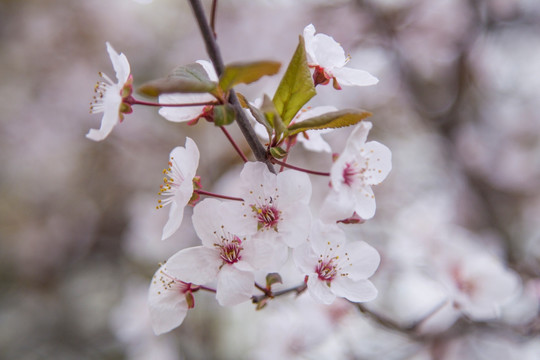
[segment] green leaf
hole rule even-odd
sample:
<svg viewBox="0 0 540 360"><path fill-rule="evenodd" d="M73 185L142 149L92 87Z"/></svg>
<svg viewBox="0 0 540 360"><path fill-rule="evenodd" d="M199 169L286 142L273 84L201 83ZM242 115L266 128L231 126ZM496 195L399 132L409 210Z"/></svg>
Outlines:
<svg viewBox="0 0 540 360"><path fill-rule="evenodd" d="M278 159L282 159L286 157L287 155L287 151L286 151L282 148L278 146L274 147L271 147L269 150L270 154L275 158Z"/></svg>
<svg viewBox="0 0 540 360"><path fill-rule="evenodd" d="M233 63L226 66L219 82L219 85L223 91L227 91L236 85L242 83L249 84L258 80L262 77L266 75L270 76L276 74L279 70L281 66L281 63L273 61L256 61L258 62Z"/></svg>
<svg viewBox="0 0 540 360"><path fill-rule="evenodd" d="M176 67L168 77L149 81L138 88L138 93L149 96L155 97L165 93L203 93L212 92L217 86L217 84L209 79L208 75L204 69L203 66L197 63Z"/></svg>
<svg viewBox="0 0 540 360"><path fill-rule="evenodd" d="M282 278L280 274L278 273L270 273L266 275L266 282L267 288L271 288L272 285L277 283L282 284Z"/></svg>
<svg viewBox="0 0 540 360"><path fill-rule="evenodd" d="M223 105L217 105L213 107L213 114L214 124L217 126L223 126L231 124L235 119L235 112L233 107L228 104Z"/></svg>
<svg viewBox="0 0 540 360"><path fill-rule="evenodd" d="M331 112L318 116L293 124L288 127L287 136L291 136L307 130L333 128L339 128L354 125L373 114L369 112L359 109L345 109L340 111Z"/></svg>
<svg viewBox="0 0 540 360"><path fill-rule="evenodd" d="M276 141L280 139L281 135L287 130L278 112L270 98L265 94L263 98L263 102L261 106L261 110L264 114L267 121L271 126L274 130L276 139Z"/></svg>
<svg viewBox="0 0 540 360"><path fill-rule="evenodd" d="M281 117L286 127L297 113L316 93L311 74L307 62L304 40L302 36L299 36L299 43L293 56L274 96L273 101L277 110Z"/></svg>

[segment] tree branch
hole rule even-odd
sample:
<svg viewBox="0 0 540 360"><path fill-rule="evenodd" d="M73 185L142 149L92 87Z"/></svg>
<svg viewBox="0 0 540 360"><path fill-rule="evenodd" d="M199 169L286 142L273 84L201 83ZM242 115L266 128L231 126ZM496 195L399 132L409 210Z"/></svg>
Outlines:
<svg viewBox="0 0 540 360"><path fill-rule="evenodd" d="M236 121L246 140L253 152L257 160L266 164L271 172L275 173L275 169L269 160L265 149L259 141L238 99L234 90L230 90L229 102L234 108L236 115ZM206 46L207 52L215 68L217 74L220 77L224 70L224 65L218 45L216 41L212 30L208 22L200 0L189 0L198 24Z"/></svg>

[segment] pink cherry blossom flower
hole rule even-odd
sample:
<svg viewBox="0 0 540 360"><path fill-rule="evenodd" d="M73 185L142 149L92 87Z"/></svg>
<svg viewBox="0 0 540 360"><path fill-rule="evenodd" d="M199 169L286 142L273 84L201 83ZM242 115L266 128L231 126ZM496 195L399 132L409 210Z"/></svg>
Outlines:
<svg viewBox="0 0 540 360"><path fill-rule="evenodd" d="M229 210L229 203L209 198L199 203L195 208L192 219L195 230L202 242L202 246L191 247L180 251L168 260L167 264L170 274L187 282L199 284L205 284L212 281L217 280L216 297L221 306L231 306L249 300L254 289L254 271L270 261L262 243L255 243L248 234L232 231L229 225L234 221Z"/></svg>
<svg viewBox="0 0 540 360"><path fill-rule="evenodd" d="M188 122L195 121L204 115L211 107L212 106L198 106L176 107L163 107L159 109L159 114L168 120L174 122ZM159 103L164 104L178 104L201 103L210 102L215 100L214 96L207 93L171 93L169 94L163 94L159 96ZM195 61L203 67L211 81L219 81L213 65L209 61L203 60Z"/></svg>
<svg viewBox="0 0 540 360"><path fill-rule="evenodd" d="M333 80L333 86L337 89L341 89L341 85L348 86L365 86L377 84L378 79L366 71L357 69L350 68L345 66L349 60L340 44L331 37L324 34L315 34L315 27L311 24L305 27L304 32L305 45L309 66L315 69L313 76L315 85L321 84L323 85L328 84L330 80Z"/></svg>
<svg viewBox="0 0 540 360"><path fill-rule="evenodd" d="M133 80L130 74L130 65L124 53L118 54L108 41L106 44L108 52L116 74L117 82L112 81L106 74L100 72L99 74L103 81L99 81L96 85L95 90L95 95L90 107L90 113L103 113L100 129L90 129L86 136L88 138L95 141L100 141L106 138L117 124L123 120L123 114L127 114L132 112L131 105L126 100L131 97Z"/></svg>
<svg viewBox="0 0 540 360"><path fill-rule="evenodd" d="M367 135L372 126L370 122L362 121L349 137L345 149L332 166L331 171L331 190L325 201L320 214L321 218L328 222L340 220L350 217L355 212L361 219L368 219L374 216L376 208L375 198L371 186L378 184L386 178L391 169L391 151L384 145L375 141L366 142Z"/></svg>
<svg viewBox="0 0 540 360"><path fill-rule="evenodd" d="M309 233L311 222L311 215L309 204L312 189L310 180L307 174L291 170L284 171L276 175L271 173L265 164L258 162L247 162L240 175L240 196L245 200L240 204L233 204L236 215L236 226L245 229L253 234L257 233L261 236L281 247L281 251L286 258L287 247L295 247L305 242Z"/></svg>
<svg viewBox="0 0 540 360"><path fill-rule="evenodd" d="M194 141L187 136L185 147L177 147L172 150L170 154L169 166L163 171L166 176L164 179L164 184L160 187L159 195L168 197L163 200L158 200L158 209L170 204L169 218L163 229L162 240L166 239L176 232L182 223L184 209L192 197L194 188L193 182L195 177L199 161L199 151Z"/></svg>
<svg viewBox="0 0 540 360"><path fill-rule="evenodd" d="M368 279L378 267L380 260L379 253L372 247L363 241L347 242L345 234L336 224L324 224L318 220L314 225L309 237L309 242L299 247L294 250L294 259L297 266L307 277L307 283L308 291L313 298L325 304L330 304L338 297L342 297L354 302L362 302L374 300L377 295L377 290Z"/></svg>

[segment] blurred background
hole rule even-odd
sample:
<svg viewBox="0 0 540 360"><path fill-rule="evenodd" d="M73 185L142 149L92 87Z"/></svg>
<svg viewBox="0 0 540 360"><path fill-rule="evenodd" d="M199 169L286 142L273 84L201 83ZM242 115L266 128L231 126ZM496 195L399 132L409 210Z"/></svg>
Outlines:
<svg viewBox="0 0 540 360"><path fill-rule="evenodd" d="M533 0L374 0L339 1L233 0L219 2L216 30L225 61L272 59L287 64L305 26L312 22L318 31L334 37L352 57L348 66L368 70L381 80L375 87L335 89L317 86L318 95L309 105L333 105L339 108L363 108L374 113L370 139L380 141L393 151L393 171L384 183L376 187L377 213L374 219L346 230L379 249L383 260L374 281L381 295L368 308L391 322L387 324L341 302L323 308L303 299L281 299L257 313L250 304L220 309L210 294L196 294L197 305L179 329L157 338L151 330L145 305L149 280L160 263L185 246L197 244L187 209L182 229L168 241L159 240L168 210L155 211L157 193L171 148L184 144L186 135L196 140L202 154L199 169L205 189L226 189L241 169L241 162L220 132L204 121L193 127L164 120L154 108L136 107L104 142L96 143L84 138L89 129L98 127L102 116L88 114L98 71L115 76L104 43L108 41L130 61L135 86L168 73L173 67L208 57L187 2L167 0L1 1L0 6L0 349L0 359L320 359L540 359L539 321L540 275L540 2ZM439 261L433 254L410 254L410 250L441 239L450 243L458 240L495 256L504 271L513 274L520 284L495 318L476 322L467 317L422 332L410 327L428 316L436 297L426 278L425 264ZM331 166L331 155L308 153L299 146L291 155L291 163L322 170ZM279 75L239 89L251 100L274 92L279 80ZM339 153L350 129L339 129L325 138ZM321 191L313 194L315 204L324 197L326 179L312 179ZM247 152L248 148L233 123L230 131Z"/></svg>

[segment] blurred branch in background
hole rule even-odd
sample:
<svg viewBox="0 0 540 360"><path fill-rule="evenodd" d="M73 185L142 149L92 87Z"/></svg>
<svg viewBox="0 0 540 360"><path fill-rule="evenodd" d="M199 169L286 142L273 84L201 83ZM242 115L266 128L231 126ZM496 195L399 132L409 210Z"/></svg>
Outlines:
<svg viewBox="0 0 540 360"><path fill-rule="evenodd" d="M36 1L0 1L0 62L2 77L0 88L0 157L3 168L0 174L0 359L188 359L287 358L444 359L536 359L540 351L538 305L540 294L540 122L537 99L540 86L540 5L534 0L469 0L447 1L412 0L300 1L221 1L217 9L218 37L225 60L272 58L286 63L301 30L312 21L319 31L336 36L351 53L351 62L363 63L381 82L368 90L342 90L345 99L335 107L361 107L373 112L374 131L393 150L394 166L388 183L377 189L378 215L356 235L376 247L384 257L376 283L380 293L376 302L360 305L371 312L371 318L345 303L322 308L298 298L287 311L278 300L256 313L251 306L217 310L211 299L197 294L197 305L180 329L166 336L154 337L146 315L147 282L159 263L181 247L197 241L189 222L185 221L179 234L165 243L158 241L166 213L155 210L156 195L169 151L190 136L198 141L207 160L200 167L205 189L217 192L231 186L231 174L239 171L240 162L219 131L209 126L187 127L162 121L155 111L144 109L131 115L105 144L91 144L83 137L95 120L86 112L98 71L108 65L104 45L107 40L129 56L140 81L161 76L177 65L206 57L205 49L187 3L165 0L150 2L92 0L78 3L62 0L46 3ZM417 321L441 304L425 256L415 252L442 236L449 248L463 237L499 258L519 274L524 290L495 320L478 321L464 315L445 330L437 331ZM292 155L321 169L326 160L301 152ZM243 88L241 93L254 99L278 86L272 83L268 88ZM327 138L337 149L347 135L347 130Z"/></svg>

